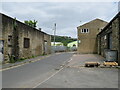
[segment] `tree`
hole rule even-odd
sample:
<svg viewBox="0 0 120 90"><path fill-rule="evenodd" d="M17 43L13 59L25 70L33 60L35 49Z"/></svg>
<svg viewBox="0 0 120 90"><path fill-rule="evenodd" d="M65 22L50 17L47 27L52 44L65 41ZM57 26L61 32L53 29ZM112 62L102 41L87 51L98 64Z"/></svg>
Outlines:
<svg viewBox="0 0 120 90"><path fill-rule="evenodd" d="M24 23L32 27L36 28L37 21L33 20L35 21L30 20L26 20L25 22L24 20Z"/></svg>

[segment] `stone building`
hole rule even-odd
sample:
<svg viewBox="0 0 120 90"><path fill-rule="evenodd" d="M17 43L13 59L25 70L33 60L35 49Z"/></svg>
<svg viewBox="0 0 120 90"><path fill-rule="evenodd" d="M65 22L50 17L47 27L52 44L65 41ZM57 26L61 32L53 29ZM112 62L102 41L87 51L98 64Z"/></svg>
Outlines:
<svg viewBox="0 0 120 90"><path fill-rule="evenodd" d="M11 56L13 56L15 60L23 58L29 58L33 56L39 56L37 55L47 54L51 53L51 36L45 33L40 30L36 29L21 22L17 20L3 14L0 14L1 23L0 28L0 45L1 45L0 49L2 54L3 54L4 60L5 61L9 60Z"/></svg>
<svg viewBox="0 0 120 90"><path fill-rule="evenodd" d="M120 11L109 23L105 26L101 32L97 35L98 39L98 54L101 54L99 55L105 56L105 50L116 50L118 55L116 56L118 56L117 61L119 64L120 66Z"/></svg>
<svg viewBox="0 0 120 90"><path fill-rule="evenodd" d="M85 24L78 27L77 26L78 37L78 41L81 41L79 42L81 43L78 42L78 53L86 54L91 53L97 53L97 35L101 30L102 29L103 29L105 25L106 27L107 22L104 21L99 19L94 19L96 20L93 20Z"/></svg>

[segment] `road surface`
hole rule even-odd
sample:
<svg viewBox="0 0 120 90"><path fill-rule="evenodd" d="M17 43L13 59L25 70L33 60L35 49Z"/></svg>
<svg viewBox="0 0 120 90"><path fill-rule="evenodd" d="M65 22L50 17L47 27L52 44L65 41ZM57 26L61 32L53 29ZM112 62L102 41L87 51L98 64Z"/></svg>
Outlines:
<svg viewBox="0 0 120 90"><path fill-rule="evenodd" d="M101 56L94 54L82 54L64 53L60 53L62 54L57 54L51 55L51 56L36 62L28 64L15 68L3 71L3 81L3 88L118 88L118 87L120 83L118 83L118 69L114 68L99 68L101 67L95 68L97 67L92 68L88 68L84 67L84 63L87 61L98 61L103 62L103 58Z"/></svg>
<svg viewBox="0 0 120 90"><path fill-rule="evenodd" d="M74 54L70 53L63 53L61 54L56 54L42 60L32 63L28 64L15 68L3 71L2 74L2 84L3 88L33 88L40 83L44 81L53 75L61 68L63 67L61 65L65 64L66 62L70 60L70 57Z"/></svg>

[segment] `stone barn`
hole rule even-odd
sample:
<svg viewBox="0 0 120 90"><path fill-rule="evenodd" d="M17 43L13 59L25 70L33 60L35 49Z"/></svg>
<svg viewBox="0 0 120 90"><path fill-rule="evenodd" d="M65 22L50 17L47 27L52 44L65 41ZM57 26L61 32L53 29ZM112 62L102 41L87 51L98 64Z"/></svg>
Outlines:
<svg viewBox="0 0 120 90"><path fill-rule="evenodd" d="M5 61L9 61L11 57L14 57L15 60L23 58L30 58L34 56L42 55L43 54L47 54L51 53L51 36L48 34L30 26L17 20L5 15L0 13L1 24L0 27L0 53L2 54L4 62Z"/></svg>
<svg viewBox="0 0 120 90"><path fill-rule="evenodd" d="M117 51L117 60L116 60L120 66L120 11L105 27L103 29L97 36L98 40L98 54L103 55L101 56L105 56L105 50L112 50Z"/></svg>
<svg viewBox="0 0 120 90"><path fill-rule="evenodd" d="M105 26L107 25L107 22L100 19L95 19L91 21L82 25L77 27L78 36L78 40L79 42L80 40L80 44L78 41L78 49L77 48L78 53L83 54L97 53L97 35L104 27Z"/></svg>

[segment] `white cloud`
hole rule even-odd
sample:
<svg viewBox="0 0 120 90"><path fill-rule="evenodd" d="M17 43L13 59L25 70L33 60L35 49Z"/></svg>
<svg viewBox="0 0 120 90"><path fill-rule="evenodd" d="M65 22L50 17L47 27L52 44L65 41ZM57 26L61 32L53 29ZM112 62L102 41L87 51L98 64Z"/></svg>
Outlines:
<svg viewBox="0 0 120 90"><path fill-rule="evenodd" d="M102 3L94 2L79 2L67 3L69 2L63 3L55 3L49 2L45 3L41 2L28 2L30 3L26 2L14 3L10 2L12 3L3 3L3 10L2 12L10 16L15 17L19 20L23 21L25 20L34 19L38 21L38 26L42 28L43 28L44 31L50 34L52 34L52 30L54 23L57 23L57 35L66 35L74 37L77 37L76 31L76 27L88 21L90 21L96 18L99 18L108 21L110 21L117 12L117 3L111 2L100 2ZM80 22L81 21L83 22Z"/></svg>
<svg viewBox="0 0 120 90"><path fill-rule="evenodd" d="M116 2L114 1L118 2L120 0L3 0L5 1L2 0L2 2Z"/></svg>

